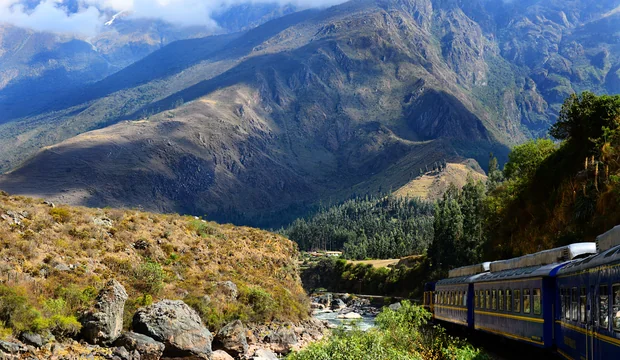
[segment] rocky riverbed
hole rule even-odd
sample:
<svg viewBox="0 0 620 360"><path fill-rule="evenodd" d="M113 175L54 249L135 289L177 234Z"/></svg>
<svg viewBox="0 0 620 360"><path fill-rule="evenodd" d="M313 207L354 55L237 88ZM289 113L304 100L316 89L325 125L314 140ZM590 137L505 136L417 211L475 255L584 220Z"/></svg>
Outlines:
<svg viewBox="0 0 620 360"><path fill-rule="evenodd" d="M99 294L92 309L82 315L81 320L82 332L74 338L56 339L52 335L24 333L17 338L10 338L0 341L0 360L9 359L39 359L66 360L81 359L136 360L187 359L231 360L235 359L252 360L275 360L322 338L328 333L329 322L313 318L297 323L245 324L238 320L231 322L215 333L206 328L196 311L181 300L163 300L139 309L133 317L130 331L124 331L123 315L127 294L122 284L112 279Z"/></svg>
<svg viewBox="0 0 620 360"><path fill-rule="evenodd" d="M362 330L367 330L375 325L375 319L381 310L379 306L375 305L367 298L358 297L347 294L337 294L325 293L327 294L316 295L311 298L311 304L313 311L313 317L318 320L328 322L330 328L334 328L342 326L348 329L355 327ZM395 304L390 306L397 308L400 304Z"/></svg>

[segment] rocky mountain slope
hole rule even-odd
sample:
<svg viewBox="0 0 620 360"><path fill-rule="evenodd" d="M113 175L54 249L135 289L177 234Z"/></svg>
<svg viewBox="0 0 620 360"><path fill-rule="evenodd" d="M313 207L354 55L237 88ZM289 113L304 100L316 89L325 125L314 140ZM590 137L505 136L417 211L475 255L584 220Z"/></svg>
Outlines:
<svg viewBox="0 0 620 360"><path fill-rule="evenodd" d="M547 129L566 93L587 88L599 91L613 91L618 63L616 1L605 0L592 7L587 1L563 2L544 0L522 2L422 0L353 1L324 10L308 10L288 15L241 34L175 42L131 66L56 103L45 112L3 125L0 129L0 159L5 170L13 168L42 146L48 146L21 166L0 178L0 188L85 205L141 206L151 210L206 214L213 219L267 225L322 199L336 200L365 192L398 189L416 177L421 167L438 160L459 161L471 157L484 164L491 150L502 158L509 146Z"/></svg>

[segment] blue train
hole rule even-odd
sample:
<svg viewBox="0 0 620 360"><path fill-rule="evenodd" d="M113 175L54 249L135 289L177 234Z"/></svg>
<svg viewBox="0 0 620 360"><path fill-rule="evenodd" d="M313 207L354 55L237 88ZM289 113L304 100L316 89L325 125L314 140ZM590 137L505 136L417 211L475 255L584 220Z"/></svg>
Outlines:
<svg viewBox="0 0 620 360"><path fill-rule="evenodd" d="M518 258L475 265L452 270L448 278L424 285L424 305L433 313L434 319L507 338L552 351L567 359L586 360L620 359L620 225L598 237L596 243L579 243Z"/></svg>

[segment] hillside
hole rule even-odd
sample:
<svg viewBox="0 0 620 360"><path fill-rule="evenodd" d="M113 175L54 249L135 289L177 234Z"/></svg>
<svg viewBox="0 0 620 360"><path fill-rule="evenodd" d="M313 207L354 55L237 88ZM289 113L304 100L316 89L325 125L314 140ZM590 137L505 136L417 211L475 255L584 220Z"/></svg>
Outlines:
<svg viewBox="0 0 620 360"><path fill-rule="evenodd" d="M557 116L561 102L567 94L581 89L612 90L618 61L616 3L609 0L592 7L587 1L563 2L544 0L525 2L415 0L353 1L327 9L302 11L280 17L241 34L176 41L122 71L67 96L40 113L0 126L0 162L7 173L0 178L0 187L12 192L67 201L78 205L139 207L155 211L205 214L211 219L271 227L284 225L320 201L337 202L358 195L400 189L418 176L420 168L437 161L460 162L470 157L485 165L490 151L505 161L509 148L533 135L543 134Z"/></svg>
<svg viewBox="0 0 620 360"><path fill-rule="evenodd" d="M416 178L394 192L394 195L407 198L418 198L430 200L437 200L442 197L451 183L461 189L470 177L473 181L479 181L486 182L487 178L477 162L469 160L459 164L448 163L445 168L437 171L432 171Z"/></svg>
<svg viewBox="0 0 620 360"><path fill-rule="evenodd" d="M156 214L133 210L93 209L53 205L36 199L8 195L0 193L0 255L4 260L0 269L0 275L3 279L3 297L7 286L26 297L31 306L40 310L48 299L63 299L68 305L67 314L74 314L90 306L96 292L110 279L115 279L125 285L130 298L125 306L126 326L137 308L158 299L182 299L197 309L205 322L213 331L232 319L247 321L268 322L273 320L296 321L306 318L308 313L307 300L297 273L297 248L292 242L274 234L255 229L216 224L192 217ZM223 281L232 281L239 289L239 298L229 299L219 287Z"/></svg>

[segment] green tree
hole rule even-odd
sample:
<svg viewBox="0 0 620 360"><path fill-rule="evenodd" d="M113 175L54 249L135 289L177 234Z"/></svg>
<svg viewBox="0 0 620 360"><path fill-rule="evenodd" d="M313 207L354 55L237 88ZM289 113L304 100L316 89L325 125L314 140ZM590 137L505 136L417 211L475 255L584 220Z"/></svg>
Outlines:
<svg viewBox="0 0 620 360"><path fill-rule="evenodd" d="M556 151L558 147L556 143L549 139L535 139L514 147L509 155L509 159L504 168L504 176L509 180L520 182L528 182L534 177L535 173L544 160L545 160Z"/></svg>

